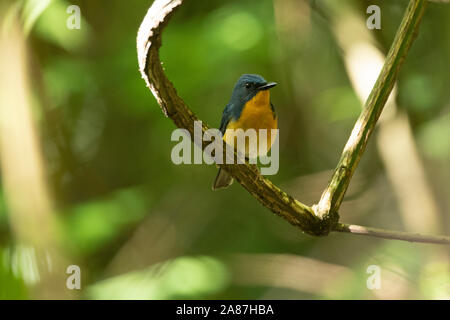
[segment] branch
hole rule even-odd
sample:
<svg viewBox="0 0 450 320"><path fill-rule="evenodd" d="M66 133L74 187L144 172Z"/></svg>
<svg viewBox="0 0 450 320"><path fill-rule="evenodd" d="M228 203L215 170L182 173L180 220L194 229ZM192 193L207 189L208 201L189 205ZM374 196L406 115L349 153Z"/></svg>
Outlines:
<svg viewBox="0 0 450 320"><path fill-rule="evenodd" d="M180 128L187 129L194 136L194 122L199 120L177 94L173 84L166 78L159 56L159 49L161 45L161 33L172 15L182 4L184 0L156 0L149 9L138 31L137 42L138 59L140 72L147 85L155 97L163 112L169 118ZM338 216L337 211L326 211L325 214L317 215L314 209L293 198L260 174L256 166L247 164L220 164L227 172L264 206L293 225L299 227L302 231L311 235L322 236L326 235L331 231L358 233L346 225L338 223ZM352 169L343 176L348 181L344 183L345 189L337 188L343 195L356 165L363 152L365 145L392 87L400 65L412 41L412 34L416 33L420 18L423 13L423 0L412 0L396 37L385 66L369 99L365 110L358 121L350 140L359 141L356 147L344 152L345 158L350 156L352 165L347 167ZM393 239L413 241L411 234L379 230L365 228L371 231L371 235ZM439 243L450 243L450 238L445 237L436 237L445 240ZM435 239L436 236L419 236L423 239ZM203 121L203 133L210 128ZM392 234L401 234L404 236L393 237ZM202 147L207 147L205 141ZM437 242L429 240L423 242ZM224 144L223 150L227 150ZM338 178L337 182L342 183ZM341 163L338 168L342 168Z"/></svg>
<svg viewBox="0 0 450 320"><path fill-rule="evenodd" d="M423 234L406 232L386 230L382 229L367 227L356 225L338 223L335 228L334 231L338 232L349 233L358 235L362 235L387 239L403 240L404 241L425 243L444 244L450 244L450 237L448 236L425 235Z"/></svg>
<svg viewBox="0 0 450 320"><path fill-rule="evenodd" d="M367 100L364 108L358 119L346 144L337 167L328 186L322 195L319 203L315 209L316 214L320 217L332 214L337 214L353 174L366 147L369 138L375 127L377 121L389 96L397 78L401 66L409 50L414 39L417 35L421 19L425 11L427 1L423 0L411 0L396 35L380 74Z"/></svg>

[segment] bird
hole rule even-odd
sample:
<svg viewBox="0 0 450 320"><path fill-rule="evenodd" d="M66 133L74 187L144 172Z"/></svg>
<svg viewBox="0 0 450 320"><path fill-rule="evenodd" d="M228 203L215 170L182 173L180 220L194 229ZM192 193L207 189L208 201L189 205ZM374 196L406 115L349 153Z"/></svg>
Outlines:
<svg viewBox="0 0 450 320"><path fill-rule="evenodd" d="M234 86L230 100L223 111L220 128L224 141L230 143L230 139L236 139L235 135L229 134L230 130L244 129L244 131L248 129L266 129L268 133L267 149L269 150L273 143L273 139L271 139L271 129L278 129L278 121L275 109L270 99L270 89L278 84L275 82L269 82L260 75L254 74L243 74L238 80ZM214 181L212 188L214 190L225 188L232 184L233 179L224 169L219 168L218 172ZM259 156L259 148L252 148L247 145L245 147L245 154L246 158L251 158Z"/></svg>

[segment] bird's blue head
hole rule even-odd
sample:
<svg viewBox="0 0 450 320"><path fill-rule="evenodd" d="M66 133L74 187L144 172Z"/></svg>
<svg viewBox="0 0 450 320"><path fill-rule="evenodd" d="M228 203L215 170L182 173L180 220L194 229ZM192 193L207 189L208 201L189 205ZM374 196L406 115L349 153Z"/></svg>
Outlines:
<svg viewBox="0 0 450 320"><path fill-rule="evenodd" d="M232 93L232 101L244 103L248 101L254 97L258 92L263 90L267 90L275 86L278 83L272 82L267 82L262 76L254 74L245 74L240 77L235 86Z"/></svg>

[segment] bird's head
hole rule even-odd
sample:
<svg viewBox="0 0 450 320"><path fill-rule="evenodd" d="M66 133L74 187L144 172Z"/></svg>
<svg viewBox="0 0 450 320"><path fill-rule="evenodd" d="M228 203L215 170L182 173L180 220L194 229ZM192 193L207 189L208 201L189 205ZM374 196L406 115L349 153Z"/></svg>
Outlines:
<svg viewBox="0 0 450 320"><path fill-rule="evenodd" d="M267 82L262 76L254 74L245 74L240 77L235 86L233 90L232 96L232 100L243 102L249 101L251 99L260 91L267 90L278 84L274 82Z"/></svg>

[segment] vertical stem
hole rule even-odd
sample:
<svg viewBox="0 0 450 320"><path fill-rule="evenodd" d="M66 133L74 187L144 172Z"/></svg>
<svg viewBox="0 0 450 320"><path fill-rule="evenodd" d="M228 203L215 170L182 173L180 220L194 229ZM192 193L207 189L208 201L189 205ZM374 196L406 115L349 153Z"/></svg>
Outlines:
<svg viewBox="0 0 450 320"><path fill-rule="evenodd" d="M390 94L395 82L402 64L409 50L414 39L417 35L419 26L426 7L427 0L411 0L409 4L388 54L382 70L372 90L360 115L344 148L341 158L329 184L323 194L315 210L316 215L322 218L330 214L336 216L353 174L366 147L369 138L375 127L377 121Z"/></svg>

